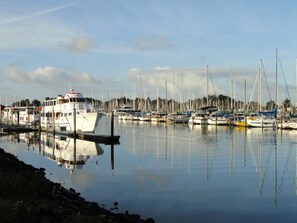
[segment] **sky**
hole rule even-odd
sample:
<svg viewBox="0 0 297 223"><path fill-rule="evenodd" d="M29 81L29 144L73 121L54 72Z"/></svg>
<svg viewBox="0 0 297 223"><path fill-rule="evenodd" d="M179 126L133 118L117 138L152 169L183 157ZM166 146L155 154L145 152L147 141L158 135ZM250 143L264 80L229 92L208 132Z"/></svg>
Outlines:
<svg viewBox="0 0 297 223"><path fill-rule="evenodd" d="M297 52L297 2L292 0L282 1L256 0L185 0L179 1L156 0L0 0L0 103L7 104L24 99L43 101L45 97L52 97L68 92L71 87L87 96L106 101L114 97L147 97L154 99L158 96L186 100L213 94L222 94L234 97L238 100L255 100L261 95L262 100L275 100L282 101L286 98L290 98L292 102L296 103L296 76L295 72ZM261 84L258 80L259 73L263 74Z"/></svg>

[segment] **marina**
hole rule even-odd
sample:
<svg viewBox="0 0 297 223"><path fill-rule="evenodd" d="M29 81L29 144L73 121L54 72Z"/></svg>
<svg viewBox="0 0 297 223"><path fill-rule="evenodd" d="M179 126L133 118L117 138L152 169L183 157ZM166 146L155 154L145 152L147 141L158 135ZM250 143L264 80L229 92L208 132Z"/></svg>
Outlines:
<svg viewBox="0 0 297 223"><path fill-rule="evenodd" d="M138 213L145 218L153 218L157 222L165 223L190 222L256 222L260 220L264 222L293 222L297 216L295 211L297 207L296 199L297 195L296 130L281 131L270 128L243 128L231 126L200 125L126 121L115 118L114 127L114 133L121 136L121 143L113 145L100 144L93 142L85 143L79 139L74 150L74 141L64 136L52 137L50 133L43 133L40 138L37 133L25 133L17 138L12 135L2 136L0 143L0 147L14 154L20 159L37 167L42 167L46 169L46 176L51 180L61 183L67 188L73 188L85 198L111 209L114 202L119 202L118 211ZM111 117L103 116L96 130L96 134L103 135L110 133ZM68 154L63 162L72 168L61 167L61 154Z"/></svg>
<svg viewBox="0 0 297 223"><path fill-rule="evenodd" d="M123 222L113 217L118 216L126 222L167 223L255 223L291 223L297 220L297 61L296 53L297 37L296 11L297 2L265 1L194 1L124 1L34 1L4 0L1 5L0 126L1 179L0 222L32 222L81 222L91 222L99 216L100 223ZM65 194L76 197L70 200ZM51 203L52 197L57 202Z"/></svg>

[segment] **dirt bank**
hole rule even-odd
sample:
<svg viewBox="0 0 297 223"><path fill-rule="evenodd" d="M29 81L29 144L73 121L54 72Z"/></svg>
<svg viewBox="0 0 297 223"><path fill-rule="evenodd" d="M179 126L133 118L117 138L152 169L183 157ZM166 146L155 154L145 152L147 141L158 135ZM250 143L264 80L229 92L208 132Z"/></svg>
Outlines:
<svg viewBox="0 0 297 223"><path fill-rule="evenodd" d="M101 207L96 203L87 201L72 189L68 190L62 187L60 184L52 182L45 177L44 169L38 169L19 160L13 155L6 152L0 148L0 222L14 222L31 223L36 222L40 223L45 222L69 222L73 223L80 222L115 223L124 222L122 223L154 222L154 219L142 219L138 214L122 213L114 213Z"/></svg>

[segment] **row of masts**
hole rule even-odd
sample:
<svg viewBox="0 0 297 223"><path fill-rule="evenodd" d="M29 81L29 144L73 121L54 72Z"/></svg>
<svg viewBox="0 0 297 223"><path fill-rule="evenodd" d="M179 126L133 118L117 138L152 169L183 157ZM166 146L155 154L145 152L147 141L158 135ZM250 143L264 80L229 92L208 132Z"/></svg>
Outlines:
<svg viewBox="0 0 297 223"><path fill-rule="evenodd" d="M181 94L182 84L182 80L180 75L180 86L177 86L174 81L174 75L172 75L171 85L176 85L179 89L179 101L174 99L174 89L172 86L172 99L168 100L167 84L170 82L165 80L165 99L159 98L159 88L162 84L159 82L159 78L156 78L157 95L156 100L150 100L147 96L146 83L143 89L143 98L136 98L136 87L134 82L134 99L128 99L125 97L126 102L114 98L109 101L107 106L100 107L103 110L107 110L109 111L120 107L124 105L132 106L134 110L166 112L166 113L190 111L194 111L205 106L217 106L222 111L248 111L248 112L273 110L278 104L278 77L278 60L278 51L276 48L276 69L275 73L276 78L275 95L275 100L272 99L262 60L260 60L257 76L255 80L253 91L249 102L247 102L246 89L247 91L247 80L244 78L244 100L236 100L236 75L234 75L232 70L230 70L230 97L221 94L217 96L209 71L209 65L206 66L206 97L192 99L192 93L188 94L187 100L182 100ZM263 101L262 92L264 88L267 88L269 99L265 107L263 105ZM284 111L288 108L283 104L279 105L277 109ZM255 89L258 91L258 96L256 101L252 100ZM213 95L210 95L209 90L209 85L211 81L213 89ZM291 103L291 98L288 90L288 98L285 98ZM295 110L292 105L290 105L289 112ZM141 77L139 74L140 88L142 88ZM263 78L265 76L266 86L263 86ZM190 93L192 91L190 83ZM255 88L257 83L259 87ZM296 67L297 65L297 59L296 61ZM133 104L130 104L131 100Z"/></svg>
<svg viewBox="0 0 297 223"><path fill-rule="evenodd" d="M199 98L193 98L191 86L186 97L188 99L182 99L182 95L181 91L182 87L182 79L180 75L179 85L175 84L174 75L172 75L172 81L165 80L165 98L161 98L159 95L160 91L159 86L163 85L158 78L156 78L157 96L155 100L149 99L147 92L146 83L141 83L141 75L139 75L139 90L143 90L143 95L139 97L136 97L136 86L134 81L134 95L132 99L127 98L127 96L119 98L118 96L108 100L97 100L92 98L93 106L98 110L108 112L126 105L131 106L134 110L149 111L157 111L169 113L191 111L195 111L204 106L217 106L222 111L229 111L233 110L240 111L248 111L252 112L254 111L271 110L274 108L271 104L270 107L263 106L262 90L263 86L262 87L263 71L263 63L261 59L255 85L258 80L258 98L254 102L252 99L253 92L248 103L247 101L246 93L247 79L244 80L244 99L236 100L236 76L231 69L230 72L230 96L221 95L217 95L213 84L208 65L206 67L206 96ZM275 100L272 100L268 85L266 79L267 90L268 88L270 102L274 102L274 106L278 105L277 79L278 67L278 52L276 48L276 79ZM167 85L171 84L176 86L179 92L179 100L176 100L176 95L173 88L172 86L171 99L168 99L168 94ZM213 90L213 94L210 94L209 85L212 84ZM286 106L279 105L278 110L283 108ZM296 79L296 89L297 87L297 77ZM289 112L293 111L292 107ZM297 59L296 61L296 68L297 66ZM0 105L1 103L1 97L0 99Z"/></svg>

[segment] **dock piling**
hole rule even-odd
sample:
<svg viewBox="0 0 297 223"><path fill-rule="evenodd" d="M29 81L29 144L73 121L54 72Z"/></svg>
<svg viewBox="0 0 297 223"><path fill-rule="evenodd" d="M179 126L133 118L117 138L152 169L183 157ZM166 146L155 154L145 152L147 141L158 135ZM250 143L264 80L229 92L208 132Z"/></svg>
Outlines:
<svg viewBox="0 0 297 223"><path fill-rule="evenodd" d="M112 111L111 116L111 138L115 137L114 136L114 111Z"/></svg>

